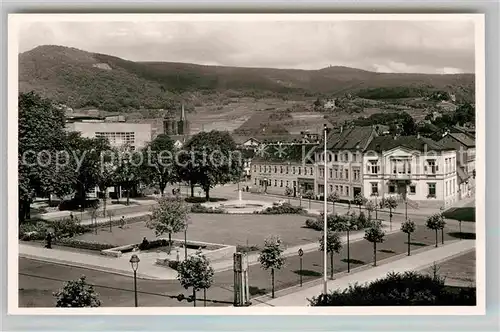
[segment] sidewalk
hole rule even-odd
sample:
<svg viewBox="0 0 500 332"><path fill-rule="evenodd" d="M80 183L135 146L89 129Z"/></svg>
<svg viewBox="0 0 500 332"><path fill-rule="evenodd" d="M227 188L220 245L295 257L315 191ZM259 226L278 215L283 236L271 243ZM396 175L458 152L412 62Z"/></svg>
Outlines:
<svg viewBox="0 0 500 332"><path fill-rule="evenodd" d="M411 256L406 257L386 264L373 267L363 271L345 276L338 279L328 281L328 289L330 290L347 288L355 283L364 284L386 276L390 272L402 272L412 270L421 270L441 261L445 260L453 256L466 252L475 248L475 240L461 240ZM309 306L308 298L316 297L323 292L323 284L314 286L310 287L291 294L276 298L264 303L259 304L258 306Z"/></svg>
<svg viewBox="0 0 500 332"><path fill-rule="evenodd" d="M129 257L125 255L119 258L111 258L109 257L56 249L48 249L36 246L24 244L19 244L19 257L31 259L46 262L75 267L81 267L114 274L133 277L133 273L129 261ZM177 275L177 271L165 267L155 266L151 260L148 261L141 257L141 264L137 273L137 277L141 279L160 280L169 280L176 279Z"/></svg>

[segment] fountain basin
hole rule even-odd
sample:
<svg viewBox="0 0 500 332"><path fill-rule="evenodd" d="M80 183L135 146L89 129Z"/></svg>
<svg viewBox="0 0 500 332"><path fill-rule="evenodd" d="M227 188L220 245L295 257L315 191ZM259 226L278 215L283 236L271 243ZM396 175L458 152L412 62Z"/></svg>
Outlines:
<svg viewBox="0 0 500 332"><path fill-rule="evenodd" d="M272 203L260 201L250 200L231 200L233 201L228 201L221 203L203 203L203 205L209 208L220 208L224 209L228 213L253 213L256 211L260 211L265 209L268 207L272 206Z"/></svg>

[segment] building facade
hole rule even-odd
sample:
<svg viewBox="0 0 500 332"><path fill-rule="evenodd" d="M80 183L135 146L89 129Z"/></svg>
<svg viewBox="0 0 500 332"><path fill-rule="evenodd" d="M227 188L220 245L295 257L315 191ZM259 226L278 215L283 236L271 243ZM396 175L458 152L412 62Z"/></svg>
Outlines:
<svg viewBox="0 0 500 332"><path fill-rule="evenodd" d="M412 137L400 137L396 138L384 136L374 138L363 155L363 195L370 200L376 201L388 196L392 196L401 201L406 197L410 205L423 206L436 208L449 206L459 199L458 184L456 165L456 154L454 149L442 145L428 138Z"/></svg>
<svg viewBox="0 0 500 332"><path fill-rule="evenodd" d="M359 193L363 192L363 153L368 145L377 135L376 130L372 127L352 127L354 128L341 129L328 135L327 145L326 166L326 174L325 171L325 158L322 144L318 147L315 158L316 161L315 166L317 175L315 179L315 193L317 197L323 196L325 192L324 183L324 177L327 176L327 183L326 194L337 193L340 199L351 200Z"/></svg>
<svg viewBox="0 0 500 332"><path fill-rule="evenodd" d="M119 147L127 146L132 150L137 150L143 148L152 138L152 128L151 124L130 123L124 122L109 122L102 120L91 120L87 121L84 120L80 121L70 122L66 124L66 130L80 132L83 137L92 138L99 137L103 137L108 139L112 147L121 148Z"/></svg>

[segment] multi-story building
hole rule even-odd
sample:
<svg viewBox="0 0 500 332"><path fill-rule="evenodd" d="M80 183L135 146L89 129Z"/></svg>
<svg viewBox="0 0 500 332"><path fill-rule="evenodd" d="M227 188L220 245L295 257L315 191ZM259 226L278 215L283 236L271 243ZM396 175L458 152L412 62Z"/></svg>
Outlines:
<svg viewBox="0 0 500 332"><path fill-rule="evenodd" d="M315 185L315 167L313 158L306 158L310 150L315 148L316 144L304 143L296 144L281 144L267 145L264 150L258 151L257 156L253 158L251 166L251 174L252 188L254 191L278 194L284 194L286 187L290 188L293 192L294 197L314 189Z"/></svg>
<svg viewBox="0 0 500 332"><path fill-rule="evenodd" d="M453 148L456 152L457 172L459 187L460 199L469 196L474 192L475 186L475 149L475 139L470 135L463 132L446 132L443 137L439 141L439 143L447 147Z"/></svg>
<svg viewBox="0 0 500 332"><path fill-rule="evenodd" d="M364 172L363 177L363 194L367 199L375 200L390 196L394 196L400 200L407 198L410 205L414 204L418 206L435 207L446 207L459 199L458 192L458 185L456 165L456 154L454 149L443 145L428 138L409 136L400 137L380 136L373 139L367 147L363 157Z"/></svg>
<svg viewBox="0 0 500 332"><path fill-rule="evenodd" d="M326 162L327 170L325 175L325 160L323 147L323 143L316 149L315 164L317 171L315 192L317 196L321 196L325 193L324 184L324 177L326 174L327 180L327 186L326 191L327 195L331 193L336 192L341 199L352 200L357 194L362 192L363 182L363 153L368 145L377 135L375 128L371 127L353 127L343 130L343 128L328 135L327 144L327 151Z"/></svg>
<svg viewBox="0 0 500 332"><path fill-rule="evenodd" d="M83 137L91 138L98 137L104 137L108 139L112 147L120 147L127 146L132 150L137 150L144 147L151 140L152 132L151 124L119 122L112 122L108 121L104 118L90 117L85 117L87 118L69 119L66 125L66 130L80 132Z"/></svg>

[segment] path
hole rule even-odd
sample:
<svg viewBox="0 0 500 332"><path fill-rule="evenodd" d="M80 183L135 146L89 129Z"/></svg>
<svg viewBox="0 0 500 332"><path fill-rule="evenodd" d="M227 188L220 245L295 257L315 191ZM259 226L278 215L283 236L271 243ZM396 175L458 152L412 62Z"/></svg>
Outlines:
<svg viewBox="0 0 500 332"><path fill-rule="evenodd" d="M328 290L339 289L344 289L355 283L364 284L386 276L390 272L402 272L412 270L422 270L434 264L465 252L475 249L475 240L461 240L430 250L375 267L356 273L345 276L335 280L328 280ZM310 287L291 294L276 298L264 303L259 304L259 306L309 306L308 298L320 295L323 290L323 284L314 286Z"/></svg>

